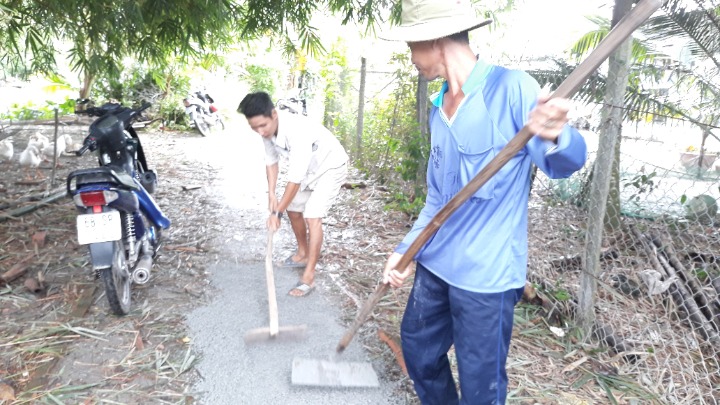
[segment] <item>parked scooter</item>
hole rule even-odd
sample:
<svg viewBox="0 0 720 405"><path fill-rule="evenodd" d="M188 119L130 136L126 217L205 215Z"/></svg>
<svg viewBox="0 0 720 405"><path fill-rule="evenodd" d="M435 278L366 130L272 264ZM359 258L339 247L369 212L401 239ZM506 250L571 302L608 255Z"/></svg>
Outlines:
<svg viewBox="0 0 720 405"><path fill-rule="evenodd" d="M80 213L77 217L77 232L79 244L88 246L93 270L97 278L102 280L111 311L120 316L129 313L131 301L131 284L145 284L149 279L153 260L158 250L162 230L168 228L171 222L160 209L152 197L157 181L156 172L149 170L139 137L131 125L150 104L146 104L136 109L125 107L115 103L107 103L99 107L89 107L76 113L99 117L89 126L89 134L76 154L80 156L89 151L98 153L99 167L77 170L70 173L67 179L67 190Z"/></svg>
<svg viewBox="0 0 720 405"><path fill-rule="evenodd" d="M184 107L190 118L191 127L195 127L202 136L208 136L212 127L219 127L224 130L225 126L220 114L213 104L213 100L209 96L196 93L184 99L183 100Z"/></svg>
<svg viewBox="0 0 720 405"><path fill-rule="evenodd" d="M208 109L210 113L215 113L219 110L214 106L214 99L207 93L203 91L196 91L193 96L199 99L204 103L206 103L207 109Z"/></svg>
<svg viewBox="0 0 720 405"><path fill-rule="evenodd" d="M285 110L290 112L294 114L298 114L307 115L307 103L305 99L298 99L294 97L289 97L291 98L277 100L276 107L280 110Z"/></svg>

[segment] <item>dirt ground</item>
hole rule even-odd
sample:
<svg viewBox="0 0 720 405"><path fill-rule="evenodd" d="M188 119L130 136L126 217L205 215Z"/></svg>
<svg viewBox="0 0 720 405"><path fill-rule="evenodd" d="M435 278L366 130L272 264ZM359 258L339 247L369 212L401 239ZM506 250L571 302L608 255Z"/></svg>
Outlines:
<svg viewBox="0 0 720 405"><path fill-rule="evenodd" d="M154 198L174 223L167 232L149 284L134 287L132 312L124 318L110 315L103 291L88 269L87 248L77 245L74 226L75 209L67 197L24 215L9 218L11 211L37 204L39 200L64 186L64 179L72 169L93 166L93 157L62 156L52 185L48 161L42 164L39 177L20 168L16 162L2 163L0 176L0 275L14 268L24 270L21 276L0 286L0 404L55 403L93 404L98 403L162 403L185 404L202 403L192 389L198 375L194 365L197 360L185 324L185 314L212 299L213 293L205 270L217 257L216 240L243 237L243 232L257 232L257 221L222 205L212 185L219 181L211 153L186 153L188 142L197 141L198 134L144 130L140 135L151 165L159 172L160 184ZM412 225L411 218L385 210L389 192L352 172L348 187L343 189L328 222L320 274L342 304L344 322L350 323L380 278L385 258ZM562 339L549 330L547 309L537 302L521 305L516 312L516 333L509 362L510 404L579 404L612 403L605 393L613 389L583 378L617 374L617 367L611 366L612 355L594 355L597 348L582 344L572 337ZM374 356L386 358L389 366L380 372L382 378L398 383L395 396L409 404L418 403L398 355L399 323L410 286L387 293L352 344L361 344ZM531 257L540 258L530 264L531 269L549 268L554 260L579 253L584 242L582 214L573 206L548 207L540 197L531 203ZM37 126L14 135L15 158L37 130L52 138L52 126ZM618 403L668 403L659 399L635 402L642 394L620 395ZM61 130L80 142L85 126L70 125ZM261 246L248 246L247 259L262 261ZM552 280L568 280L573 272L553 273ZM548 273L531 271L536 282ZM226 221L231 214L234 218L231 230ZM542 226L552 222L559 226Z"/></svg>
<svg viewBox="0 0 720 405"><path fill-rule="evenodd" d="M0 201L6 206L0 227L0 269L4 272L16 266L25 268L24 275L1 287L0 300L2 323L0 327L0 379L15 392L16 404L49 402L94 403L106 401L117 403L184 403L192 398L188 392L193 362L183 331L184 316L207 292L203 271L210 249L206 244L210 234L222 228L212 216L198 220L196 207L203 206L211 213L214 202L201 188L213 179L213 168L206 163L177 155L175 145L194 134L143 132L141 138L152 165L160 173L161 185L154 198L174 224L164 235L164 245L156 260L151 283L134 287L132 313L122 318L111 315L102 288L90 272L86 248L77 244L74 226L75 208L68 197L22 216L11 218L5 216L14 209L35 204L45 191L64 187L65 177L73 169L93 166L97 159L89 154L79 158L68 154L60 157L54 184L51 184L50 162L43 162L39 175L27 171L28 183L21 183L27 176L16 161L4 164L0 181ZM13 137L17 156L25 146L30 135L38 131L52 138L52 126L37 126L20 132ZM69 125L60 132L69 133L75 142L81 142L87 127L83 125ZM187 186L200 186L186 192ZM38 184L31 184L37 179L45 179Z"/></svg>
<svg viewBox="0 0 720 405"><path fill-rule="evenodd" d="M187 154L187 141L197 141L199 134L142 130L140 136L151 166L158 172L160 181L154 197L173 224L163 235L163 245L154 265L151 282L133 288L132 312L126 317L111 316L101 285L91 275L86 247L77 245L74 225L75 209L67 197L15 218L8 215L19 208L39 205L39 200L62 189L67 174L74 169L94 166L95 157L88 154L79 158L69 154L62 155L52 183L51 161L43 162L38 173L20 167L16 160L32 134L39 132L53 139L53 126L27 127L14 136L15 161L3 164L0 176L0 203L3 208L0 228L0 275L13 268L23 270L22 275L8 283L0 283L0 403L22 404L27 403L196 403L191 385L198 377L193 366L197 358L191 346L184 320L186 313L212 299L213 293L205 269L216 258L217 250L212 241L244 237L243 233L257 232L257 221L241 212L229 212L211 186L219 180L210 154ZM360 190L344 190L337 216L328 219L335 229L346 229L354 238L341 241L335 231L328 232L325 256L328 277L334 278L346 261L356 266L362 265L367 250L377 269L383 258L376 252L389 252L405 224L399 221L385 221L386 235L365 238L364 220L380 220L389 215L373 212L382 208L379 202L362 201L373 194ZM87 127L83 124L63 126L59 134L69 133L75 142L81 142ZM247 246L246 259L261 262L263 258L262 246ZM344 281L337 280L338 294L350 294L359 303ZM359 247L352 246L354 240L364 240ZM376 279L366 279L362 284L369 285ZM397 395L412 397L409 391Z"/></svg>

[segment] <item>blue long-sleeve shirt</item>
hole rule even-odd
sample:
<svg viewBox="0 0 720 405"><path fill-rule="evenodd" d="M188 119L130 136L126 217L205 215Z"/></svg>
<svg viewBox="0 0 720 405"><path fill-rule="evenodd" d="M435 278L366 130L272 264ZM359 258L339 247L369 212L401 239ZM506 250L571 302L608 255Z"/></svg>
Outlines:
<svg viewBox="0 0 720 405"><path fill-rule="evenodd" d="M584 165L587 155L584 139L574 128L567 125L557 140L557 144L535 137L468 200L453 213L415 257L417 261L449 284L465 290L484 293L495 293L525 286L527 258L527 205L529 193L531 162L553 179L568 177ZM427 174L428 191L426 203L412 229L398 246L395 252L404 253L412 242L440 209L487 164L523 127L531 110L536 104L540 89L536 81L524 72L478 62L462 88L465 97L451 120L441 111L443 96L447 89L447 82L434 100L430 115L431 151Z"/></svg>

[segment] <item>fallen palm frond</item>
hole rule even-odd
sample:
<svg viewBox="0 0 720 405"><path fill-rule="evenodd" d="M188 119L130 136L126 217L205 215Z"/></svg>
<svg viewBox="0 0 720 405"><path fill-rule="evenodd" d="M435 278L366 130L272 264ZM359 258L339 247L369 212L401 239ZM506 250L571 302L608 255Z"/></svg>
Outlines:
<svg viewBox="0 0 720 405"><path fill-rule="evenodd" d="M106 333L86 328L80 327L74 327L68 324L64 324L61 326L69 331L90 338L95 339L106 342L109 340L102 338L100 336L106 335Z"/></svg>

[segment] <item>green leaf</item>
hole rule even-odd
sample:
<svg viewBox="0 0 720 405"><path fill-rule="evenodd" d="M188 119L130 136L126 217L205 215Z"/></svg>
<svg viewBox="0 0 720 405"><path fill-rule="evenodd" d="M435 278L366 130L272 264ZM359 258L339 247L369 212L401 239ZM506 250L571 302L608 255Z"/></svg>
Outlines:
<svg viewBox="0 0 720 405"><path fill-rule="evenodd" d="M553 295L557 300L562 301L567 301L571 299L571 295L568 291L563 289L560 289L553 292Z"/></svg>

